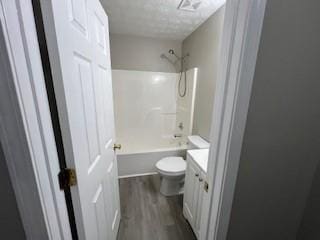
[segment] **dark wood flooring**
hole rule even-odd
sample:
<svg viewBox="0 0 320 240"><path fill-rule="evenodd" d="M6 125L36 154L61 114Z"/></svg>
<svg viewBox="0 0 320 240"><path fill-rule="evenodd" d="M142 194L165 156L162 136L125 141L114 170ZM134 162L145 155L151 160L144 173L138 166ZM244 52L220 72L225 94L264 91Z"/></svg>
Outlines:
<svg viewBox="0 0 320 240"><path fill-rule="evenodd" d="M159 193L160 180L158 175L152 175L150 176L137 177L122 179L120 179L120 193L121 211L122 217L118 234L118 240L195 240L196 238L190 226L183 216L182 209L183 199L182 195L170 197L165 197Z"/></svg>

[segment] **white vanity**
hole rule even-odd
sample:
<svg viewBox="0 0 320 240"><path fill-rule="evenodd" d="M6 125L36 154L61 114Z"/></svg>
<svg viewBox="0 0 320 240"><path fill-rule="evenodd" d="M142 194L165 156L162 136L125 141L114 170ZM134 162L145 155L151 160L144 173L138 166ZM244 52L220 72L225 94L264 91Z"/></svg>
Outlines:
<svg viewBox="0 0 320 240"><path fill-rule="evenodd" d="M197 149L193 150L187 150L187 164L185 180L185 184L183 206L183 214L190 224L198 239L199 236L201 220L201 211L203 199L205 178L206 178L207 168L209 149Z"/></svg>

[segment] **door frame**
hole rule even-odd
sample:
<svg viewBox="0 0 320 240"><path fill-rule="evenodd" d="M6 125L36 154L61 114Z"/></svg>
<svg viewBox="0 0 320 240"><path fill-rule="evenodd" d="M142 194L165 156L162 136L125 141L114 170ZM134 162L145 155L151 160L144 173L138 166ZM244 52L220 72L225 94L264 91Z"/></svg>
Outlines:
<svg viewBox="0 0 320 240"><path fill-rule="evenodd" d="M208 166L207 179L209 186L208 192L205 196L202 208L202 213L200 237L201 240L211 239L218 240L226 240L236 182L240 159L242 144L250 98L252 85L262 29L267 0L227 0L226 5L223 31L222 36L220 58L220 64L218 72L211 127L210 142L210 150Z"/></svg>
<svg viewBox="0 0 320 240"><path fill-rule="evenodd" d="M0 12L1 26L3 31L0 36L0 46L3 52L7 49L7 54L1 54L0 59L2 63L0 68L1 76L7 76L1 80L0 101L5 104L0 104L0 141L3 148L9 172L22 222L27 239L72 240L64 192L60 190L57 176L60 170L51 119L40 53L31 0L17 0L15 1L0 1Z"/></svg>
<svg viewBox="0 0 320 240"><path fill-rule="evenodd" d="M8 51L9 59L4 59L2 54L0 60L7 64L4 69L6 74L13 77L13 81L7 81L6 90L10 97L6 99L4 94L0 94L0 100L8 102L13 110L6 120L0 118L0 140L2 144L26 235L28 239L39 239L39 232L42 239L71 239L71 235L64 196L58 185L57 176L59 167L44 79L31 1L17 0L15 1L0 1L0 16L4 34L5 47ZM227 0L222 40L221 57L215 99L210 139L211 145L207 181L209 185L209 191L204 200L200 239L226 239L240 157L242 143L250 97L252 83L266 4L267 0ZM11 145L7 128L20 138L15 144L19 151ZM30 189L34 189L34 195L30 196ZM6 110L1 108L0 113ZM30 209L34 214L30 215ZM37 220L42 224L36 224Z"/></svg>

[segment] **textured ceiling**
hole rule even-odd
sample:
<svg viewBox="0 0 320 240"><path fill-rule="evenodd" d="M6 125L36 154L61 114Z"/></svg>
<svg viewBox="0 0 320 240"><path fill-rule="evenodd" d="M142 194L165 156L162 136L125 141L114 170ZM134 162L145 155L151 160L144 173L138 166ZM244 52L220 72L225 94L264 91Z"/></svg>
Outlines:
<svg viewBox="0 0 320 240"><path fill-rule="evenodd" d="M190 34L210 16L220 7L225 3L225 0L202 0L199 8L195 12L178 10L181 0L100 0L106 11L109 17L110 27L110 32L117 34L125 34L159 38L179 40L183 40Z"/></svg>

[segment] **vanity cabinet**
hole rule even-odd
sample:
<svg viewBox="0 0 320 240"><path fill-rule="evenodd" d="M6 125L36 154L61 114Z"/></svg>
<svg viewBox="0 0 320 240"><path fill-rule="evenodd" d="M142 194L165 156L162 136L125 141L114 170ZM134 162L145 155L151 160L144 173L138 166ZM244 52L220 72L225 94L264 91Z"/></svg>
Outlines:
<svg viewBox="0 0 320 240"><path fill-rule="evenodd" d="M201 214L203 198L204 190L204 183L206 176L204 170L200 168L196 161L187 153L187 164L185 181L185 185L183 205L183 212L184 216L190 224L196 236L199 237L200 228L201 220Z"/></svg>
<svg viewBox="0 0 320 240"><path fill-rule="evenodd" d="M204 179L206 178L205 173L201 171L200 175L198 181L199 179L199 187L197 203L197 209L196 214L197 212L195 227L196 235L198 238L200 233L201 219L202 206L204 194L204 185L205 181Z"/></svg>

